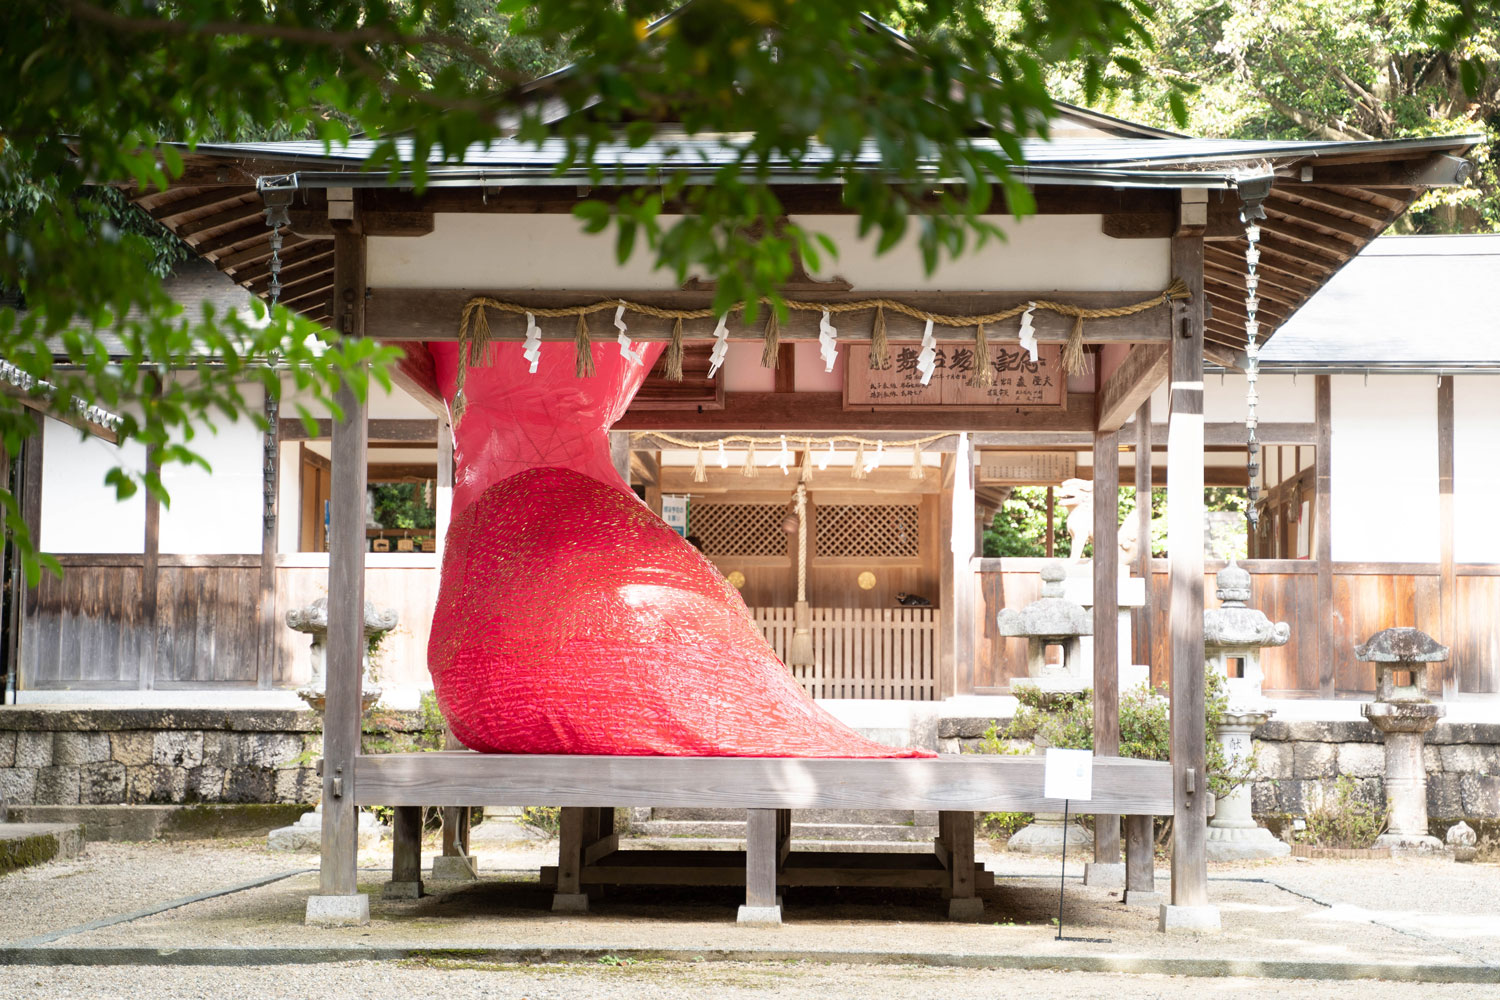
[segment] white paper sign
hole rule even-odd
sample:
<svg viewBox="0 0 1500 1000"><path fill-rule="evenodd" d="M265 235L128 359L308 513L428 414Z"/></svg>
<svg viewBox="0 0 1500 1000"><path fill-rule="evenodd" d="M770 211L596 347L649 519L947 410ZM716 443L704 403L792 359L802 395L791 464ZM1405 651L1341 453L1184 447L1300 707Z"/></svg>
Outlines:
<svg viewBox="0 0 1500 1000"><path fill-rule="evenodd" d="M1088 801L1091 797L1092 751L1084 749L1069 749L1047 748L1045 752L1044 779L1044 797L1051 799L1066 799L1076 801Z"/></svg>
<svg viewBox="0 0 1500 1000"><path fill-rule="evenodd" d="M666 524L680 535L684 536L688 533L689 517L689 496L662 495L662 517Z"/></svg>

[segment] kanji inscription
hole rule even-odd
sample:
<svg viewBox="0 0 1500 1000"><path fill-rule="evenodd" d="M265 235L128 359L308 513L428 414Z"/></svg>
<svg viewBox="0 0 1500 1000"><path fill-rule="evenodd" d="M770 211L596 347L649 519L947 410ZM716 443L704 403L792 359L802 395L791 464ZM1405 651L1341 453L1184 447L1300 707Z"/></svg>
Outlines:
<svg viewBox="0 0 1500 1000"><path fill-rule="evenodd" d="M979 387L969 385L977 359L972 342L939 344L935 359L936 369L928 385L922 386L917 366L920 347L914 344L892 344L885 366L872 365L869 345L854 344L847 347L845 403L851 406L978 406L1001 405L1034 407L1063 405L1066 380L1060 365L1061 345L1041 345L1034 363L1027 351L1014 344L994 344L989 347L987 363L993 376L992 385Z"/></svg>

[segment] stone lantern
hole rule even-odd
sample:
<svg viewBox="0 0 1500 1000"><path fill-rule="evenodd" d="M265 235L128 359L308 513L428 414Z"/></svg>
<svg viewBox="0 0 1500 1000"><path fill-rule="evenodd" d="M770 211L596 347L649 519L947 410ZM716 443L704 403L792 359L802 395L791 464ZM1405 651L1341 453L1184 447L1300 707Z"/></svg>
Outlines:
<svg viewBox="0 0 1500 1000"><path fill-rule="evenodd" d="M326 674L328 617L326 597L320 597L310 604L287 612L287 627L311 636L311 680L296 693L320 716L326 707ZM316 852L321 850L322 806L321 799L313 811L303 814L294 824L269 831L267 842L268 850ZM366 645L362 660L361 691L361 712L367 711L379 701L382 691L369 680L370 644L397 626L399 618L395 610L378 611L368 600L364 607L364 630ZM358 814L358 838L361 848L374 847L386 831L370 812L361 810Z"/></svg>
<svg viewBox="0 0 1500 1000"><path fill-rule="evenodd" d="M1450 651L1420 630L1407 627L1382 630L1354 650L1357 661L1376 663L1376 701L1361 705L1361 712L1384 738L1386 765L1384 785L1390 812L1389 830L1375 841L1377 847L1389 847L1393 853L1429 853L1443 850L1442 843L1429 834L1426 795L1426 773L1423 758L1423 734L1430 730L1445 713L1444 706L1431 704L1425 694L1427 664L1446 661Z"/></svg>
<svg viewBox="0 0 1500 1000"><path fill-rule="evenodd" d="M1092 616L1080 605L1064 598L1066 570L1062 562L1049 562L1041 569L1042 597L1021 610L1003 609L997 615L997 630L1001 636L1027 638L1028 648L1028 676L1012 681L1012 691L1038 690L1043 707L1068 695L1076 695L1091 685L1092 665L1083 662L1080 637L1092 635ZM1061 853L1065 844L1070 848L1092 848L1092 835L1076 822L1065 825L1063 813L1036 813L1033 822L1015 833L1006 844L1009 850L1040 854ZM1048 664L1045 653L1049 646L1062 647L1060 663Z"/></svg>
<svg viewBox="0 0 1500 1000"><path fill-rule="evenodd" d="M1263 612L1245 606L1251 595L1250 574L1232 560L1217 576L1217 596L1223 606L1204 610L1204 641L1207 668L1228 680L1229 703L1214 732L1230 764L1237 764L1250 756L1253 730L1274 715L1262 697L1261 649L1287 644L1291 627L1285 622L1272 622ZM1243 783L1216 801L1214 815L1207 828L1207 858L1217 861L1268 858L1289 854L1290 846L1259 826L1252 817L1250 786Z"/></svg>

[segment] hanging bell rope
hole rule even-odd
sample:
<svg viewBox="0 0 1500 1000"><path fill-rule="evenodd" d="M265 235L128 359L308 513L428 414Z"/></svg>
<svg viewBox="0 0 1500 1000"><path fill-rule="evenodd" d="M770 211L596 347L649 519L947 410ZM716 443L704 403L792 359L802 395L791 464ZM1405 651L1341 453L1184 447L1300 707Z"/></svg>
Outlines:
<svg viewBox="0 0 1500 1000"><path fill-rule="evenodd" d="M798 524L798 558L797 597L794 610L794 627L788 648L787 663L791 666L812 666L815 660L810 630L811 624L810 606L807 599L807 490L804 484L799 483L796 489L795 507Z"/></svg>
<svg viewBox="0 0 1500 1000"><path fill-rule="evenodd" d="M666 364L665 377L670 381L683 381L683 322L681 317L674 319L670 340L666 353Z"/></svg>
<svg viewBox="0 0 1500 1000"><path fill-rule="evenodd" d="M594 376L595 370L586 315L580 312L575 332L575 376L580 378Z"/></svg>
<svg viewBox="0 0 1500 1000"><path fill-rule="evenodd" d="M776 369L779 365L779 321L776 309L772 307L769 311L764 333L764 344L761 362L763 367Z"/></svg>

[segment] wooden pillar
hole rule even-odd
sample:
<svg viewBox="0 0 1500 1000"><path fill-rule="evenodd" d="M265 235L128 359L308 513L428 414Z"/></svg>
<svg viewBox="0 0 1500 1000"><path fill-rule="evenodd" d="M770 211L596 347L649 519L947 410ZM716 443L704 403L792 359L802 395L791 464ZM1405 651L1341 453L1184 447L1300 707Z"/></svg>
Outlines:
<svg viewBox="0 0 1500 1000"><path fill-rule="evenodd" d="M1454 547L1454 383L1453 376L1441 376L1438 381L1438 452L1440 567L1440 630L1438 641L1451 647L1457 643L1458 637L1455 630L1456 608L1456 585ZM1433 678L1446 700L1458 693L1458 675L1451 658L1440 671L1433 671Z"/></svg>
<svg viewBox="0 0 1500 1000"><path fill-rule="evenodd" d="M367 407L347 384L334 396L342 415L332 424L332 468L328 590L327 691L324 720L323 821L319 896L309 900L308 921L324 923L368 923L368 900L356 891L357 810L354 803L355 758L359 751L364 630L365 506L367 470ZM333 326L345 339L362 337L365 327L366 250L364 235L345 223L334 228L335 269ZM358 897L358 903L339 902L334 897Z"/></svg>
<svg viewBox="0 0 1500 1000"><path fill-rule="evenodd" d="M30 534L33 546L41 547L44 440L43 421L39 416L36 420L36 432L24 441L19 462L19 499L20 515ZM13 562L10 571L12 594L11 632L8 650L12 701L28 680L23 674L23 666L28 656L27 645L31 637L26 634L27 622L31 620L28 614L36 598L36 588L28 586L14 546L10 546Z"/></svg>
<svg viewBox="0 0 1500 1000"><path fill-rule="evenodd" d="M781 924L781 915L776 885L778 862L778 823L777 810L766 808L747 808L746 901L738 912L737 921L742 924Z"/></svg>
<svg viewBox="0 0 1500 1000"><path fill-rule="evenodd" d="M1093 527L1093 730L1094 752L1097 756L1119 756L1119 717L1118 579L1119 571L1118 516L1119 468L1117 431L1097 431L1094 436L1093 457L1094 522ZM1121 884L1124 872L1114 867L1120 865L1119 816L1097 815L1095 821L1095 864L1113 867L1085 873L1089 884Z"/></svg>
<svg viewBox="0 0 1500 1000"><path fill-rule="evenodd" d="M1167 461L1170 580L1170 746L1174 791L1171 901L1174 907L1208 907L1206 859L1205 678L1203 627L1204 595L1204 477L1203 358L1204 314L1203 243L1201 231L1175 236L1172 242L1172 274L1187 283L1191 299L1177 308L1172 339ZM1163 909L1163 928L1176 926Z"/></svg>
<svg viewBox="0 0 1500 1000"><path fill-rule="evenodd" d="M562 807L560 818L559 843L559 858L555 891L552 907L554 912L586 912L588 908L588 897L581 890L581 877L582 859L585 837L594 831L586 829L586 821L590 818L585 807Z"/></svg>
<svg viewBox="0 0 1500 1000"><path fill-rule="evenodd" d="M1125 902L1132 902L1132 896L1148 895L1155 897L1153 817L1148 815L1124 816L1124 823L1126 847Z"/></svg>
<svg viewBox="0 0 1500 1000"><path fill-rule="evenodd" d="M1334 698L1336 685L1333 638L1336 633L1332 592L1331 515L1331 376L1318 374L1315 379L1315 413L1317 442L1315 460L1316 598L1320 618L1316 643L1320 698Z"/></svg>
<svg viewBox="0 0 1500 1000"><path fill-rule="evenodd" d="M1132 568L1144 582L1145 603L1135 612L1132 632L1136 657L1132 662L1148 665L1148 677L1152 676L1153 639L1152 564L1152 424L1151 401L1148 396L1136 413L1135 485L1136 493L1137 546L1136 565Z"/></svg>
<svg viewBox="0 0 1500 1000"><path fill-rule="evenodd" d="M392 837L393 841L393 858L392 877L382 891L383 898L400 899L418 899L423 893L421 866L422 806L399 806L394 809Z"/></svg>
<svg viewBox="0 0 1500 1000"><path fill-rule="evenodd" d="M279 494L280 484L280 441L278 431L278 399L267 392L263 409L269 425L263 436L263 532L257 598L258 640L257 671L257 687L267 691L273 687L279 628L284 627L276 618L276 561L278 545Z"/></svg>
<svg viewBox="0 0 1500 1000"><path fill-rule="evenodd" d="M145 641L141 643L142 656L138 666L138 690L150 690L154 688L158 645L157 616L159 587L160 524L161 502L148 488L145 497L145 511L141 584L141 626L145 631ZM159 478L161 466L154 446L147 449L146 464L146 476Z"/></svg>
<svg viewBox="0 0 1500 1000"><path fill-rule="evenodd" d="M941 828L945 829L949 880L949 920L977 920L983 918L983 901L976 896L974 876L974 848L975 816L972 811L940 812Z"/></svg>
<svg viewBox="0 0 1500 1000"><path fill-rule="evenodd" d="M939 671L938 698L973 693L975 649L975 584L972 566L974 547L973 523L975 499L973 485L972 455L966 434L961 434L956 453L943 456L941 493L939 499L939 529L940 595L938 615Z"/></svg>

